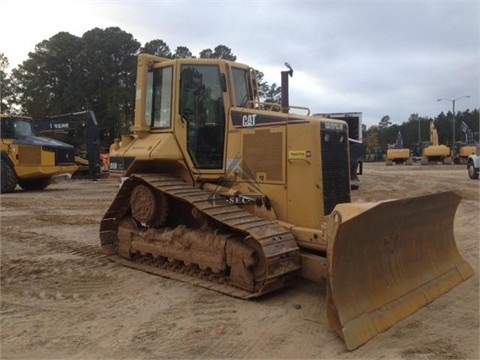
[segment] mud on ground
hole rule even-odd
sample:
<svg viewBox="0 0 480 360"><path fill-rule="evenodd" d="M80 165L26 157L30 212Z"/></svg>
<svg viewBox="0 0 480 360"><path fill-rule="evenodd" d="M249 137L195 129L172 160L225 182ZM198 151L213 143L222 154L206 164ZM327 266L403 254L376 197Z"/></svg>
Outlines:
<svg viewBox="0 0 480 360"><path fill-rule="evenodd" d="M1 195L1 262L0 359L120 359L173 358L353 359L479 359L479 311L478 264L480 232L479 181L469 180L464 166L386 166L382 163L366 163L360 189L353 192L353 201L372 201L416 195L452 189L460 193L463 198L455 217L455 235L460 252L473 267L477 274L442 297L353 352L349 352L329 327L325 315L325 286L301 280L296 285L254 301L243 301L210 291L119 266L104 257L100 247L98 233L100 220L118 190L117 179L102 179L96 183L86 180L62 181L41 192L22 192Z"/></svg>

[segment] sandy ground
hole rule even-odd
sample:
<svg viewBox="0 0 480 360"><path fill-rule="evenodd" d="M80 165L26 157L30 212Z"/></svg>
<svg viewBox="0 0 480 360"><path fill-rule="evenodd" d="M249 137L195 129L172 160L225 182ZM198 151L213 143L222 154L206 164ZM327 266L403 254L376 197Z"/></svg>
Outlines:
<svg viewBox="0 0 480 360"><path fill-rule="evenodd" d="M147 359L170 358L359 359L479 359L479 300L478 275L474 276L434 302L375 338L355 351L348 352L341 341L329 327L325 315L325 287L302 279L296 285L254 301L243 301L207 290L119 266L104 257L100 247L98 233L100 220L114 197L118 188L117 179L103 179L95 183L85 180L65 181L54 184L45 191L30 193L19 191L1 196L1 359ZM463 197L455 218L455 235L460 252L479 274L479 181L469 179L464 166L386 166L382 163L366 163L360 189L353 192L353 201L373 201L392 198L399 198L449 189L457 190Z"/></svg>

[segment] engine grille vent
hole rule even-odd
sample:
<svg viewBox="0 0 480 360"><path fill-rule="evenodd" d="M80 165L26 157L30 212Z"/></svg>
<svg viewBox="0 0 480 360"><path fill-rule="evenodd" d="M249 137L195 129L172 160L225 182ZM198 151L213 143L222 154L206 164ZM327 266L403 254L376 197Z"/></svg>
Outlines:
<svg viewBox="0 0 480 360"><path fill-rule="evenodd" d="M325 215L330 214L337 204L342 203L350 202L349 162L348 155L348 137L346 131L323 129L322 132L321 151L322 161L324 208Z"/></svg>
<svg viewBox="0 0 480 360"><path fill-rule="evenodd" d="M54 149L55 153L55 165L73 165L75 164L75 160L74 149L72 148L56 148Z"/></svg>
<svg viewBox="0 0 480 360"><path fill-rule="evenodd" d="M18 147L18 163L21 165L25 165L40 164L41 162L41 147L35 146L27 146L23 145Z"/></svg>
<svg viewBox="0 0 480 360"><path fill-rule="evenodd" d="M263 179L259 179L259 174L265 174L264 180L267 181L283 182L283 162L282 156L284 152L283 145L283 133L279 132L271 132L268 130L257 130L255 133L243 135L243 163L251 172L255 176L257 181Z"/></svg>

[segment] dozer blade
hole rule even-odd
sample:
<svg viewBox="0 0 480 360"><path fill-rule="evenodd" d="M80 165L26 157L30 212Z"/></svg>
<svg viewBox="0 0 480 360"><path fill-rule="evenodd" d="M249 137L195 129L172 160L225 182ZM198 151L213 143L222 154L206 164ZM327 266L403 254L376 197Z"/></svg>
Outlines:
<svg viewBox="0 0 480 360"><path fill-rule="evenodd" d="M454 239L454 216L461 199L454 191L436 194L375 203L339 204L332 213L328 230L329 234L327 253L328 264L327 287L327 314L330 324L345 342L347 349L353 350L396 323L410 315L473 275L473 269L460 255Z"/></svg>

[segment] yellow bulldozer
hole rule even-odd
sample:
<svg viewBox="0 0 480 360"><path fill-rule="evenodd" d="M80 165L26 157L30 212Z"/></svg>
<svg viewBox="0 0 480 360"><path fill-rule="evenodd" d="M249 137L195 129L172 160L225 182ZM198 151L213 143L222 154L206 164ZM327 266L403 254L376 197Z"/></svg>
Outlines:
<svg viewBox="0 0 480 360"><path fill-rule="evenodd" d="M103 217L100 227L100 240L104 253L113 260L126 266L200 286L243 299L255 298L293 284L298 277L327 283L327 317L332 327L345 342L347 349L353 350L473 275L473 269L460 255L454 239L453 220L460 198L456 193L448 192L374 203L351 203L350 189L348 129L345 121L311 116L308 108L290 106L288 99L288 81L293 69L282 72L282 104L259 102L255 71L247 65L220 59L166 59L141 53L138 57L134 132L113 143L110 152L111 176L116 172L124 178L117 195Z"/></svg>

